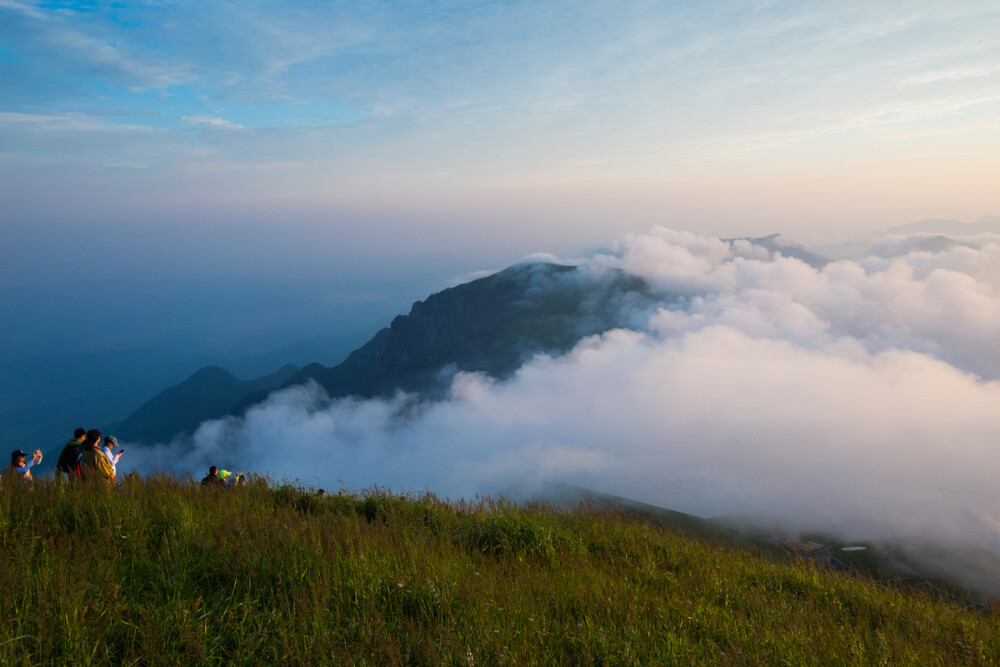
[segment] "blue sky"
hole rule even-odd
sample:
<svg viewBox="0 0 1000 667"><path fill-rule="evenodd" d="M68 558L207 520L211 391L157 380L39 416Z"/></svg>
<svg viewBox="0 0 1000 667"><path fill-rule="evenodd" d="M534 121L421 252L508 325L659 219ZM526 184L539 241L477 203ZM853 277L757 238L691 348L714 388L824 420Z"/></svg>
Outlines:
<svg viewBox="0 0 1000 667"><path fill-rule="evenodd" d="M110 282L259 281L324 282L335 300L347 289L382 294L401 284L441 285L448 277L477 269L498 268L536 250L571 255L592 244L658 224L713 235L751 235L781 232L806 242L835 239L928 217L971 219L1000 212L1000 6L993 2L547 2L318 3L314 2L43 2L0 0L0 197L4 211L0 237L10 257L2 275L9 289L32 290L70 280L55 268L93 257L83 280L94 290Z"/></svg>

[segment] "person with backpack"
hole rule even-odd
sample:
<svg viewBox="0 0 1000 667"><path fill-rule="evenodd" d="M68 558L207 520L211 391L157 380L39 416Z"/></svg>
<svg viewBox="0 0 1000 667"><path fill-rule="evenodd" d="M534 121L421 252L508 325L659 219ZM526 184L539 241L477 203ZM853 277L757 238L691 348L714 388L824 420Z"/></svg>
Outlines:
<svg viewBox="0 0 1000 667"><path fill-rule="evenodd" d="M102 435L99 430L93 429L87 432L83 447L83 451L79 463L80 476L83 481L101 484L110 488L114 482L114 471L111 464L99 447Z"/></svg>
<svg viewBox="0 0 1000 667"><path fill-rule="evenodd" d="M79 457L82 452L82 447L86 433L85 429L81 427L74 430L74 438L68 441L59 456L56 466L56 475L57 479L62 479L64 475L66 479L71 479L78 478L77 462Z"/></svg>

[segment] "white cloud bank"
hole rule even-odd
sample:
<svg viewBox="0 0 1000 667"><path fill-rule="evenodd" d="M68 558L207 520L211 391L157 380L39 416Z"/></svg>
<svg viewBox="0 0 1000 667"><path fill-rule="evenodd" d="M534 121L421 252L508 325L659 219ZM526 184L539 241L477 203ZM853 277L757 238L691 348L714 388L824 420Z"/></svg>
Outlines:
<svg viewBox="0 0 1000 667"><path fill-rule="evenodd" d="M761 513L823 529L842 529L858 537L924 533L965 539L1000 550L1000 315L1000 244L989 236L934 254L919 251L894 258L832 263L820 269L769 253L744 241L729 242L656 228L649 233L625 237L588 260L594 272L615 267L646 278L663 299L662 305L631 319L647 323L640 331L618 329L584 340L565 358L536 357L503 384L475 373L456 376L448 401L416 405L408 399L330 402L315 385L278 393L240 418L204 423L189 443L172 445L172 459L156 454L159 466L198 470L213 462L225 468L266 471L328 488L381 486L432 491L452 497L494 492L512 483L543 479L581 485L704 516ZM137 452L133 463L151 467L154 455Z"/></svg>

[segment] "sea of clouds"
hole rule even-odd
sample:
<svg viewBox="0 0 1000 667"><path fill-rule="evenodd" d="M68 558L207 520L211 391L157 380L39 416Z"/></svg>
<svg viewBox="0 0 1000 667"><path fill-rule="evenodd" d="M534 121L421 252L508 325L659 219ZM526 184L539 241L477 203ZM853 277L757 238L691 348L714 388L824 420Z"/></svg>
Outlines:
<svg viewBox="0 0 1000 667"><path fill-rule="evenodd" d="M857 259L810 265L744 240L723 240L658 228L615 241L581 262L591 280L620 270L646 279L654 298L636 303L626 319L632 325L585 339L563 357L536 356L504 383L480 374L457 374L446 400L424 404L402 395L386 400L329 400L317 385L300 386L275 394L242 417L206 422L190 440L133 455L137 469L203 470L212 462L226 469L262 471L330 490L379 486L456 498L495 493L510 484L547 480L579 485L702 516L762 514L794 525L839 532L858 538L921 534L962 539L1000 552L1000 235L983 234L928 244L923 236L882 237Z"/></svg>

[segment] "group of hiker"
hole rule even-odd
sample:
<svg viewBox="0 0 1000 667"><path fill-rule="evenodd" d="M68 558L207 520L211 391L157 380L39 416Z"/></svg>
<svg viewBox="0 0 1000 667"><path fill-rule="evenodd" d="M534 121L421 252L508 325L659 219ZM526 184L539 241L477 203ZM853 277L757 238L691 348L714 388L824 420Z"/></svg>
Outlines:
<svg viewBox="0 0 1000 667"><path fill-rule="evenodd" d="M124 453L124 449L115 450L119 445L116 437L110 435L105 436L97 429L86 430L82 428L75 429L73 439L69 440L61 452L56 465L56 478L65 480L78 479L86 481L98 481L110 486L115 484L117 477L117 464ZM25 452L19 449L12 452L11 461L6 477L32 482L31 468L42 461L43 455L39 448L34 451L29 461Z"/></svg>
<svg viewBox="0 0 1000 667"><path fill-rule="evenodd" d="M242 486L246 481L243 473L233 473L227 470L221 470L216 466L212 465L209 469L208 474L201 480L201 484L205 486L210 486L217 485L226 488L231 488L234 486Z"/></svg>
<svg viewBox="0 0 1000 667"><path fill-rule="evenodd" d="M126 451L120 447L117 438L111 435L104 436L99 429L86 430L82 427L75 429L73 439L69 440L61 452L56 464L56 480L73 480L94 481L110 487L115 485L117 480L117 464ZM36 449L30 457L19 448L11 453L11 462L0 479L5 478L20 480L30 483L32 479L31 468L41 462L43 457L41 450ZM201 484L206 485L214 484L226 488L243 485L246 480L242 473L235 474L212 466Z"/></svg>

